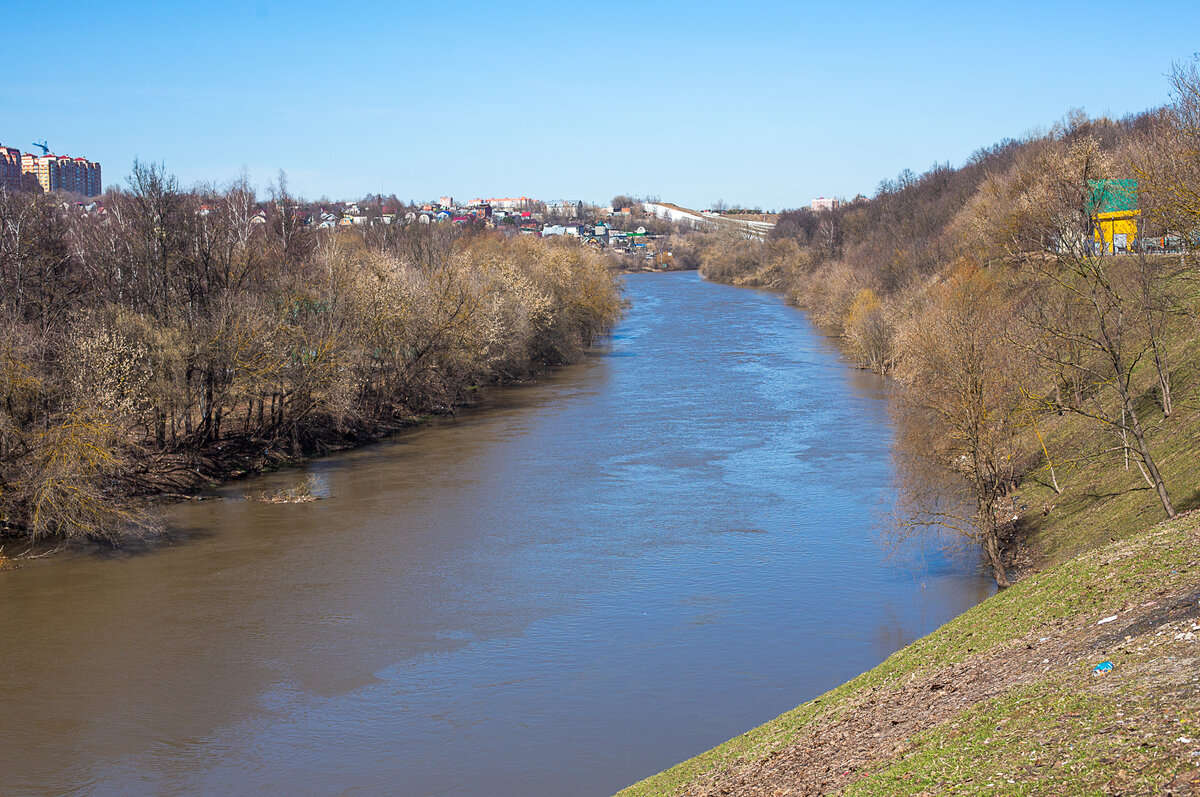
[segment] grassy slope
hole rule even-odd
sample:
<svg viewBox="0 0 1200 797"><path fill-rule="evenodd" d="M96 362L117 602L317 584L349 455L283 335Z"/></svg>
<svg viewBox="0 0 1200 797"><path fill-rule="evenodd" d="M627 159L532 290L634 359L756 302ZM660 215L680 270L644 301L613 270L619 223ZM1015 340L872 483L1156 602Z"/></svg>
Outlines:
<svg viewBox="0 0 1200 797"><path fill-rule="evenodd" d="M1200 793L1200 744L1180 742L1200 735L1200 629L1190 628L1200 617L1200 512L1161 525L1162 507L1133 464L1127 472L1115 454L1084 456L1112 445L1111 434L1087 419L1065 416L1043 419L1042 432L1056 462L1061 495L1052 490L1045 467L1030 476L1015 497L1035 574L893 655L876 669L739 737L627 789L621 795L850 793L857 794L1011 793L1015 794ZM1179 512L1200 508L1200 342L1193 328L1174 342L1175 414L1165 421L1149 397L1142 402L1147 426L1159 425L1151 444ZM930 707L929 694L907 694L914 686L966 680L956 703L909 716L914 705ZM1090 667L1108 657L1119 665L1112 675L1093 679ZM1096 620L1114 613L1119 619L1101 627ZM1146 365L1141 381L1148 387L1153 377ZM1167 788L1177 778L1196 785ZM1054 452L1081 452L1069 459ZM903 717L900 727L886 717Z"/></svg>
<svg viewBox="0 0 1200 797"><path fill-rule="evenodd" d="M1025 506L1028 540L1039 565L1054 564L1114 539L1122 539L1159 521L1163 516L1162 506L1133 463L1126 472L1116 454L1087 458L1079 455L1116 444L1116 438L1100 429L1094 422L1068 417L1051 419L1042 430L1052 455L1056 457L1056 471L1062 494L1056 495L1050 485L1049 473L1044 466L1028 478L1016 498ZM1197 455L1200 449L1200 341L1194 331L1171 340L1171 350L1177 362L1171 374L1175 387L1173 416L1164 422L1159 407L1147 397L1140 402L1146 427L1159 426L1150 436L1150 444L1177 511L1183 512L1200 507L1200 481ZM1149 385L1152 378L1148 362L1139 375L1143 384ZM1060 462L1055 452L1079 452L1074 461L1064 457ZM1054 506L1049 516L1043 518L1040 511L1046 503Z"/></svg>
<svg viewBox="0 0 1200 797"><path fill-rule="evenodd" d="M878 667L752 731L621 792L628 797L688 793L774 793L821 793L832 789L854 794L970 793L1059 794L1097 793L1111 782L1135 793L1151 793L1179 774L1200 765L1200 745L1177 741L1200 735L1199 641L1174 638L1189 633L1200 613L1200 514L1194 513L1135 536L1083 554L1063 564L1030 577L891 656ZM837 728L846 724L868 740L865 753L862 744L835 744L816 762L809 753ZM950 706L934 706L938 685L966 683ZM1090 675L1093 664L1112 659L1117 669L1101 679ZM822 765L824 780L796 786ZM799 750L802 767L787 767ZM1118 619L1098 626L1097 621L1115 613Z"/></svg>

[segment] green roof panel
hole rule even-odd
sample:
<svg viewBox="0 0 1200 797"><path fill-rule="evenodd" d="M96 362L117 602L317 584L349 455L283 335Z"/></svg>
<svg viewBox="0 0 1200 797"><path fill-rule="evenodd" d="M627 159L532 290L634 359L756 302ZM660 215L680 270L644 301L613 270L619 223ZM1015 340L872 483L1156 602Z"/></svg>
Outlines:
<svg viewBox="0 0 1200 797"><path fill-rule="evenodd" d="M1137 210L1137 181L1129 179L1088 180L1088 186L1091 191L1091 204L1093 213L1099 213L1129 211Z"/></svg>

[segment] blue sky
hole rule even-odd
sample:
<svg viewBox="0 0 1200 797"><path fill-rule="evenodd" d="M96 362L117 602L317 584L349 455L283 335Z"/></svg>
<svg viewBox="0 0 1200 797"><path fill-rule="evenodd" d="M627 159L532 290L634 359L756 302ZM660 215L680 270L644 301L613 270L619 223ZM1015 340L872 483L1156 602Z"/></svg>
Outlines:
<svg viewBox="0 0 1200 797"><path fill-rule="evenodd" d="M97 3L0 1L0 143L28 151L45 138L54 152L101 161L106 185L122 184L135 158L162 163L184 183L227 183L243 171L263 191L283 168L294 191L310 198L357 198L380 191L408 199L518 195L606 202L617 193L652 195L693 207L721 200L769 209L806 205L812 197L872 193L880 180L908 167L920 173L937 161L959 164L975 149L1052 124L1072 108L1117 117L1167 102L1170 66L1200 50L1200 3L975 3L725 2L388 2ZM46 51L47 39L71 46L70 52Z"/></svg>

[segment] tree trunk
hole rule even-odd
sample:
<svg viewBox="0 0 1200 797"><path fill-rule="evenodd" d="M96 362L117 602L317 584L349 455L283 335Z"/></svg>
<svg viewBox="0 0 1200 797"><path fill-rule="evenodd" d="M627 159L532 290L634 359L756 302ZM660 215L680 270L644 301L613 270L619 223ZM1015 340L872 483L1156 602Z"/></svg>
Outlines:
<svg viewBox="0 0 1200 797"><path fill-rule="evenodd" d="M185 390L184 419L184 430L185 436L190 437L193 431L192 426L191 412L192 408L192 390L193 368L189 365L185 373Z"/></svg>
<svg viewBox="0 0 1200 797"><path fill-rule="evenodd" d="M1056 494L1061 494L1062 490L1058 484L1052 459L1036 421L1031 413L1026 412L1034 428L1035 433L1042 448L1045 456L1051 477L1053 488ZM1059 411L1061 415L1061 407Z"/></svg>
<svg viewBox="0 0 1200 797"><path fill-rule="evenodd" d="M1129 430L1133 435L1142 459L1149 473L1161 502L1168 518L1174 518L1177 514L1168 495L1164 480L1159 471L1150 452L1144 433L1128 392L1122 389L1122 395L1129 420Z"/></svg>
<svg viewBox="0 0 1200 797"><path fill-rule="evenodd" d="M214 377L211 370L206 370L204 377L204 387L202 399L203 404L202 419L202 439L207 442L215 437L213 425L214 408L213 404L214 392Z"/></svg>
<svg viewBox="0 0 1200 797"><path fill-rule="evenodd" d="M985 533L984 547L996 582L999 588L1003 589L1012 585L1006 573L997 529L994 527Z"/></svg>
<svg viewBox="0 0 1200 797"><path fill-rule="evenodd" d="M976 472L974 478L977 496L979 527L982 537L983 546L996 583L1002 589L1011 585L1005 570L999 535L999 525L996 518L996 503L999 497L997 484L989 485L988 480L979 468L979 454L977 450L974 454L976 465Z"/></svg>
<svg viewBox="0 0 1200 797"><path fill-rule="evenodd" d="M1155 347L1155 362L1158 373L1161 392L1161 407L1165 417L1170 417L1173 410L1171 396L1170 380L1169 371L1159 356L1157 347Z"/></svg>

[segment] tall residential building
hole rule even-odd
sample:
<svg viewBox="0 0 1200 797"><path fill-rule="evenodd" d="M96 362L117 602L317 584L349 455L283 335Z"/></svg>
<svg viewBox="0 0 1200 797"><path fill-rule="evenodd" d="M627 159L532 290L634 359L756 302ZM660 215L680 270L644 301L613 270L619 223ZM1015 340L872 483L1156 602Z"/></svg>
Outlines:
<svg viewBox="0 0 1200 797"><path fill-rule="evenodd" d="M810 206L812 211L817 212L825 210L832 210L837 208L840 204L838 199L820 197L812 200Z"/></svg>
<svg viewBox="0 0 1200 797"><path fill-rule="evenodd" d="M98 196L102 191L101 165L97 162L92 162L84 158L74 158L50 154L41 156L25 153L21 159L21 172L34 176L44 192L65 191L78 193L87 196Z"/></svg>
<svg viewBox="0 0 1200 797"><path fill-rule="evenodd" d="M4 187L10 190L19 190L22 180L22 153L17 149L0 145L0 187Z"/></svg>

